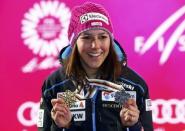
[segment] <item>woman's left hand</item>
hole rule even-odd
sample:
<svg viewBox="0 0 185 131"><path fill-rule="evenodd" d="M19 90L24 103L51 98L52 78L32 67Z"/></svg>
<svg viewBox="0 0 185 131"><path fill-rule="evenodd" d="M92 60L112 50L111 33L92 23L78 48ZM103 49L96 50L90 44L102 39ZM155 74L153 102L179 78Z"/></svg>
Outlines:
<svg viewBox="0 0 185 131"><path fill-rule="evenodd" d="M120 110L120 115L121 121L123 126L131 126L137 123L139 118L140 111L139 111L135 100L133 99L129 99L122 107L121 112Z"/></svg>

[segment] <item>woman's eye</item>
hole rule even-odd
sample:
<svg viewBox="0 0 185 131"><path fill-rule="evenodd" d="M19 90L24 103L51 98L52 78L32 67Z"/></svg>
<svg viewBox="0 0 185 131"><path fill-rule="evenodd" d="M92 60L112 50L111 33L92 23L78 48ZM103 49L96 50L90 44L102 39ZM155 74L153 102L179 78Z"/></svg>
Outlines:
<svg viewBox="0 0 185 131"><path fill-rule="evenodd" d="M100 39L104 39L108 38L108 36L100 36Z"/></svg>
<svg viewBox="0 0 185 131"><path fill-rule="evenodd" d="M86 40L88 40L92 38L89 36L84 36L80 38Z"/></svg>

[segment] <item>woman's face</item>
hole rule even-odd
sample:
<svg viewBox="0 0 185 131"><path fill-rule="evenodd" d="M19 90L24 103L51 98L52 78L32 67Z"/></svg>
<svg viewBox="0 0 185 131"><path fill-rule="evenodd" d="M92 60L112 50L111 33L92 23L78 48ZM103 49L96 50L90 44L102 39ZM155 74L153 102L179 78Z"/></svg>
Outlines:
<svg viewBox="0 0 185 131"><path fill-rule="evenodd" d="M105 31L104 30L96 29L97 30L92 30L86 31L80 34L80 35L77 40L77 47L80 57L81 62L83 67L84 67L86 71L91 70L97 70L102 64L108 55L110 46L110 38L109 34Z"/></svg>

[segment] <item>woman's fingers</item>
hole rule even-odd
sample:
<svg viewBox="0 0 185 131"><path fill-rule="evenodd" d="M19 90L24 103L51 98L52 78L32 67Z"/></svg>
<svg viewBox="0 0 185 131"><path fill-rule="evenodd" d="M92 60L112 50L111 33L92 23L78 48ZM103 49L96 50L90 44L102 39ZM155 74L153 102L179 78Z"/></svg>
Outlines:
<svg viewBox="0 0 185 131"><path fill-rule="evenodd" d="M53 107L51 111L52 115L57 116L57 113L59 115L60 114L64 116L68 116L68 115L70 112L70 110L67 106L62 98L57 98L59 99L52 99L51 101L51 105L52 103Z"/></svg>
<svg viewBox="0 0 185 131"><path fill-rule="evenodd" d="M137 116L139 113L139 111L135 100L133 99L128 99L128 100L124 106L122 107L128 109L128 111L129 109L128 114L132 116Z"/></svg>
<svg viewBox="0 0 185 131"><path fill-rule="evenodd" d="M70 124L72 117L72 116L71 112L69 108L66 104L64 100L65 99L59 98L57 99L53 99L52 98L51 103L53 107L51 111L51 116L55 123L58 127L68 127Z"/></svg>
<svg viewBox="0 0 185 131"><path fill-rule="evenodd" d="M131 126L132 125L138 121L140 111L139 113L139 111L135 100L134 99L130 99L124 104L126 105L123 105L121 112L120 110L120 115L123 125Z"/></svg>
<svg viewBox="0 0 185 131"><path fill-rule="evenodd" d="M127 99L129 100L125 103L126 104L122 106L126 107L131 106L131 105L135 107L137 107L136 101L133 99Z"/></svg>
<svg viewBox="0 0 185 131"><path fill-rule="evenodd" d="M64 112L66 115L68 112L67 106L63 106L62 104L55 104L55 107L54 105L53 109L56 113L58 110L60 112Z"/></svg>
<svg viewBox="0 0 185 131"><path fill-rule="evenodd" d="M65 101L61 98L57 98L59 99L53 99L52 98L51 103L53 107L56 103L62 104L65 104Z"/></svg>
<svg viewBox="0 0 185 131"><path fill-rule="evenodd" d="M123 121L127 121L129 116L129 110L126 108L122 108L121 113L120 111L120 116L125 120Z"/></svg>
<svg viewBox="0 0 185 131"><path fill-rule="evenodd" d="M137 107L136 105L136 107L132 105L131 104L128 108L128 110L130 110L129 114L130 112L130 116L131 115L135 116L140 113L140 112Z"/></svg>

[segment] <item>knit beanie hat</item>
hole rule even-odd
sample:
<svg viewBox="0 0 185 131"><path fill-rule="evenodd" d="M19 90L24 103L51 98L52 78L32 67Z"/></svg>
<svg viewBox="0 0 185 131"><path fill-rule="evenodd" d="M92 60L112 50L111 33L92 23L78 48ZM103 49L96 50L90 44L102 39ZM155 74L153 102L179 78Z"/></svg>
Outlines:
<svg viewBox="0 0 185 131"><path fill-rule="evenodd" d="M81 33L88 30L93 29L101 29L107 31L112 39L113 39L113 32L112 25L110 19L110 18L107 12L101 5L90 2L87 2L79 6L74 7L72 11L72 13L68 30L68 38L72 47L74 46L75 42L80 34Z"/></svg>

